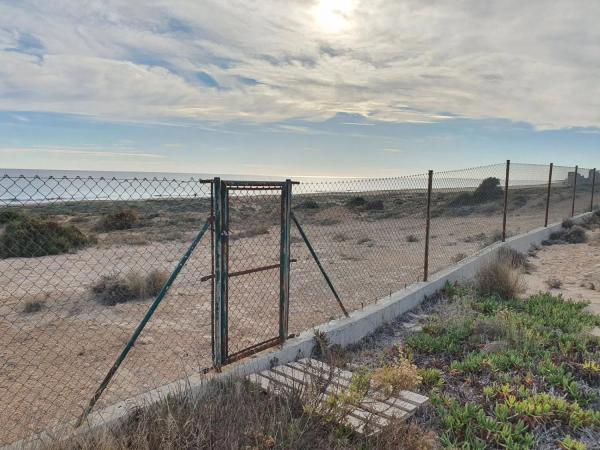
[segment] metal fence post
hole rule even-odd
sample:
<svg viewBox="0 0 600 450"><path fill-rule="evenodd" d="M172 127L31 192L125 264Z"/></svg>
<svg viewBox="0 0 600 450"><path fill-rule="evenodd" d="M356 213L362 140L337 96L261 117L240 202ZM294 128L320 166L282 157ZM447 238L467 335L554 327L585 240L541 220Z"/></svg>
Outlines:
<svg viewBox="0 0 600 450"><path fill-rule="evenodd" d="M550 163L549 170L548 186L547 191L546 207L544 227L548 227L549 214L549 210L551 193L551 189L553 170L553 163Z"/></svg>
<svg viewBox="0 0 600 450"><path fill-rule="evenodd" d="M576 164L573 182L573 195L572 202L571 216L572 218L575 214L575 203L576 199L577 183L578 171L578 167Z"/></svg>
<svg viewBox="0 0 600 450"><path fill-rule="evenodd" d="M226 194L226 187L222 181L217 177L213 182L214 239L214 277L213 281L214 285L213 308L214 317L213 320L213 360L214 366L218 369L223 365L227 357L227 299L228 287L227 283L228 263L228 241L227 237L228 223L227 201Z"/></svg>
<svg viewBox="0 0 600 450"><path fill-rule="evenodd" d="M590 212L593 212L594 208L594 198L596 178L596 168L594 168L593 171L592 177L591 196L590 208Z"/></svg>
<svg viewBox="0 0 600 450"><path fill-rule="evenodd" d="M510 160L507 160L506 165L505 185L504 198L503 224L502 229L502 242L505 242L506 238L507 211L508 205L508 194L509 184L510 164Z"/></svg>
<svg viewBox="0 0 600 450"><path fill-rule="evenodd" d="M429 170L428 175L428 186L427 197L426 218L425 249L424 262L424 281L428 281L429 263L429 254L430 234L431 212L432 180L433 182L433 170Z"/></svg>
<svg viewBox="0 0 600 450"><path fill-rule="evenodd" d="M282 188L281 199L281 231L280 254L280 302L279 335L281 343L286 341L288 334L289 308L290 276L290 246L291 214L292 182L288 178Z"/></svg>

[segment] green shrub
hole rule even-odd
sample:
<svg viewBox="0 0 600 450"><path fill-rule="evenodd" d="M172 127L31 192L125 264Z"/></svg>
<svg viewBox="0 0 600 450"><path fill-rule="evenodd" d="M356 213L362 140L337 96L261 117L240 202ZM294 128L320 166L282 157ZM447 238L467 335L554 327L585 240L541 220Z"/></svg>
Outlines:
<svg viewBox="0 0 600 450"><path fill-rule="evenodd" d="M457 322L449 324L438 336L433 336L425 332L420 332L407 337L406 342L406 346L410 349L424 353L440 353L444 352L451 353L456 353L463 350L464 344L472 332L473 322L469 320Z"/></svg>
<svg viewBox="0 0 600 450"><path fill-rule="evenodd" d="M456 196L449 204L451 206L466 206L475 205L501 199L503 196L504 191L500 185L500 180L494 177L490 177L483 180L474 192L464 192Z"/></svg>
<svg viewBox="0 0 600 450"><path fill-rule="evenodd" d="M51 220L24 217L19 220L9 222L0 238L0 258L23 257L36 257L60 254L79 249L89 244L92 241L75 226L64 224Z"/></svg>
<svg viewBox="0 0 600 450"><path fill-rule="evenodd" d="M384 210L384 204L382 200L373 200L366 203L365 208L367 210L375 211L379 211Z"/></svg>
<svg viewBox="0 0 600 450"><path fill-rule="evenodd" d="M561 226L565 229L569 229L573 227L574 226L574 222L570 219L569 220L568 218L563 220Z"/></svg>
<svg viewBox="0 0 600 450"><path fill-rule="evenodd" d="M10 222L21 219L23 217L22 214L16 211L9 209L4 209L0 211L0 225L9 223Z"/></svg>
<svg viewBox="0 0 600 450"><path fill-rule="evenodd" d="M318 209L319 205L315 200L311 199L307 199L297 205L297 208L302 209Z"/></svg>
<svg viewBox="0 0 600 450"><path fill-rule="evenodd" d="M586 450L587 446L583 443L580 441L574 439L570 436L568 436L561 440L559 444L561 449L566 450Z"/></svg>
<svg viewBox="0 0 600 450"><path fill-rule="evenodd" d="M575 430L579 429L585 426L600 426L600 411L588 410L582 409L577 403L568 401L562 398L545 393L539 393L519 400L512 396L508 398L504 404L509 408L513 415L529 422L544 423L560 420L571 428Z"/></svg>
<svg viewBox="0 0 600 450"><path fill-rule="evenodd" d="M461 404L453 398L446 397L441 400L435 402L442 421L442 425L446 431L441 438L442 445L447 448L484 449L489 448L489 444L495 444L494 447L507 448L533 448L534 439L532 434L528 432L527 427L523 421L510 422L501 409L496 411L492 414L487 414L482 406L474 403Z"/></svg>
<svg viewBox="0 0 600 450"><path fill-rule="evenodd" d="M421 382L424 387L429 388L434 388L439 387L443 385L445 381L443 372L441 370L434 368L424 368L422 369L418 369L418 374L421 378Z"/></svg>
<svg viewBox="0 0 600 450"><path fill-rule="evenodd" d="M587 235L585 229L577 225L574 225L566 229L564 228L559 231L551 233L548 239L542 242L543 245L570 244L576 244L583 243L587 242Z"/></svg>
<svg viewBox="0 0 600 450"><path fill-rule="evenodd" d="M350 199L346 202L346 206L352 208L356 208L364 206L367 202L363 197L358 196Z"/></svg>
<svg viewBox="0 0 600 450"><path fill-rule="evenodd" d="M125 230L139 226L140 222L138 211L131 209L123 209L113 213L105 214L95 228L99 231L110 232L110 231Z"/></svg>
<svg viewBox="0 0 600 450"><path fill-rule="evenodd" d="M572 244L585 243L587 240L587 236L585 230L581 227L577 226L573 226L564 234L563 238L567 243Z"/></svg>

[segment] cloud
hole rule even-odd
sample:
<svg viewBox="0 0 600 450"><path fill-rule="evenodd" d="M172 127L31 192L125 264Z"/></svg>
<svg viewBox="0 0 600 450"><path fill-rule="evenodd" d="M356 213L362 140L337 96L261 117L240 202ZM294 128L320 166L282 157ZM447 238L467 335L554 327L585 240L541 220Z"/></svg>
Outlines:
<svg viewBox="0 0 600 450"><path fill-rule="evenodd" d="M589 0L550 3L544 0L487 2L477 0L426 2L419 0L351 0L343 11L331 10L316 1L289 0L284 7L278 0L262 0L257 2L204 0L112 1L100 2L27 0L0 3L0 110L72 113L108 120L186 123L192 121L225 122L230 121L271 122L299 119L320 121L341 113L362 115L372 121L431 123L455 117L496 118L529 123L539 129L600 126L600 68L597 63L600 3Z"/></svg>
<svg viewBox="0 0 600 450"><path fill-rule="evenodd" d="M167 156L159 154L149 153L121 152L95 150L55 147L9 147L7 148L0 148L0 153L7 154L32 153L42 153L58 155L73 155L98 158L122 158L161 159L167 158Z"/></svg>
<svg viewBox="0 0 600 450"><path fill-rule="evenodd" d="M402 149L392 148L384 148L382 151L386 153L399 154L405 153L406 151Z"/></svg>

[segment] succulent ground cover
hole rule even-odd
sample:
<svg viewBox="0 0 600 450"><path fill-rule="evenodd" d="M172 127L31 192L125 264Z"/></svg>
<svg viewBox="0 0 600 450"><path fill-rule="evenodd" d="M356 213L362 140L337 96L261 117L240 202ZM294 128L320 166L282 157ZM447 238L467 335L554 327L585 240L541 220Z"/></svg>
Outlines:
<svg viewBox="0 0 600 450"><path fill-rule="evenodd" d="M542 294L523 299L500 300L498 296L481 296L470 288L447 285L440 297L423 308L424 314L412 315L413 321L407 323L406 318L382 330L346 356L349 365L373 367L384 365L401 354L417 366L421 381L421 392L431 398L432 406L417 417L417 423L423 430L436 431L443 447L476 449L497 448L523 449L532 448L562 448L567 449L594 448L600 441L600 341L587 332L600 323L600 318L585 311L585 303L568 301L560 297Z"/></svg>

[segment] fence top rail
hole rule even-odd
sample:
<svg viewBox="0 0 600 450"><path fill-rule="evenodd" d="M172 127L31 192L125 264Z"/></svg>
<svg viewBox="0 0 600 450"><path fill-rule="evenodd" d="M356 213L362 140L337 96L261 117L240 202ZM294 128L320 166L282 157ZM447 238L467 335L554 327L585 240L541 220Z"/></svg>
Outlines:
<svg viewBox="0 0 600 450"><path fill-rule="evenodd" d="M257 181L235 180L223 180L223 183L228 187L238 189L242 189L246 187L254 188L258 186L271 187L282 187L288 182L284 181ZM292 184L300 184L300 182L295 181L291 181Z"/></svg>

